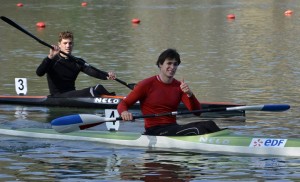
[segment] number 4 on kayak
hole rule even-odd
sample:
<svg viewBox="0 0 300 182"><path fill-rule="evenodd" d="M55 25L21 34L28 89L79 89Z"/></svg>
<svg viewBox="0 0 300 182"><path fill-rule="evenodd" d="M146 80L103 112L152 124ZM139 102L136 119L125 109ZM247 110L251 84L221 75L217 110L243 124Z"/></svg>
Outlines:
<svg viewBox="0 0 300 182"><path fill-rule="evenodd" d="M108 118L118 118L119 116L119 114L117 110L115 109L105 109L105 117ZM119 121L114 121L116 122L106 122L106 124L107 130L112 131L118 131L120 123Z"/></svg>

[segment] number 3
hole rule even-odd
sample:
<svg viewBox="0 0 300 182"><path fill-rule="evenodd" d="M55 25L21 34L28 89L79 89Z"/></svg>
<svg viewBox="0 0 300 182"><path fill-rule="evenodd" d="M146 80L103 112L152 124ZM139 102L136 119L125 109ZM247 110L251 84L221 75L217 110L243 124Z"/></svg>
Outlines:
<svg viewBox="0 0 300 182"><path fill-rule="evenodd" d="M15 89L18 95L26 95L27 93L27 79L25 78L15 78Z"/></svg>

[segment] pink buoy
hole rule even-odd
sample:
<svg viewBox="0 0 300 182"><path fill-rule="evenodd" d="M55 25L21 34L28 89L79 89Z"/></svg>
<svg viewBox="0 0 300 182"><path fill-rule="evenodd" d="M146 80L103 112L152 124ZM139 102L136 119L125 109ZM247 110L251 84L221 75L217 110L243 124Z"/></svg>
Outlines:
<svg viewBox="0 0 300 182"><path fill-rule="evenodd" d="M81 5L82 6L84 7L87 6L87 2L82 2Z"/></svg>
<svg viewBox="0 0 300 182"><path fill-rule="evenodd" d="M235 19L235 15L233 14L228 14L227 17L227 19Z"/></svg>
<svg viewBox="0 0 300 182"><path fill-rule="evenodd" d="M43 22L38 22L37 21L36 26L40 28L45 28L46 24Z"/></svg>
<svg viewBox="0 0 300 182"><path fill-rule="evenodd" d="M134 18L134 20L133 18L131 22L135 24L139 24L140 23L140 19L136 18Z"/></svg>
<svg viewBox="0 0 300 182"><path fill-rule="evenodd" d="M291 16L293 13L293 11L291 10L286 10L284 14L287 16Z"/></svg>
<svg viewBox="0 0 300 182"><path fill-rule="evenodd" d="M18 3L17 6L19 7L23 7L23 4L22 3Z"/></svg>

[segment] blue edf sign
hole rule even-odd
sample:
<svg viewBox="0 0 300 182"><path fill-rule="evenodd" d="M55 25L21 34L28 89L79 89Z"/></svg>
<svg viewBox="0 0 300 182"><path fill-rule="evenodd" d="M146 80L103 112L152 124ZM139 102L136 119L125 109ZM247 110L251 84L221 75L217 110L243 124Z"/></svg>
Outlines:
<svg viewBox="0 0 300 182"><path fill-rule="evenodd" d="M269 146L274 147L280 147L282 145L283 148L285 144L285 139L267 139L266 141L265 139L264 145L267 147L271 147Z"/></svg>
<svg viewBox="0 0 300 182"><path fill-rule="evenodd" d="M249 146L252 147L284 147L287 141L287 139L278 139L262 138L253 138Z"/></svg>

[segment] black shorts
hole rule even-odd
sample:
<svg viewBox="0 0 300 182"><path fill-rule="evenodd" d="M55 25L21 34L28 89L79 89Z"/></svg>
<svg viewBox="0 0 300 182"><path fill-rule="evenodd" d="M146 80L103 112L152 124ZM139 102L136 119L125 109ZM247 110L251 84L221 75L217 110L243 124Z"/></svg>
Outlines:
<svg viewBox="0 0 300 182"><path fill-rule="evenodd" d="M204 121L191 123L183 125L175 124L166 125L156 126L148 128L146 128L146 130L144 134L148 135L163 136L184 136L195 135L199 135L216 132L221 130L215 123L214 121L210 120L206 121Z"/></svg>

